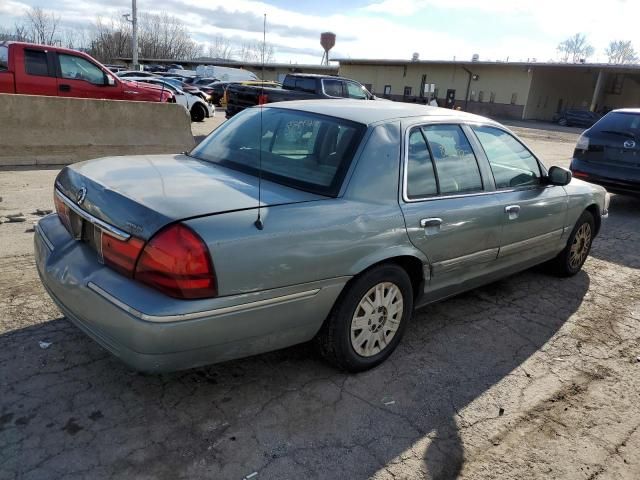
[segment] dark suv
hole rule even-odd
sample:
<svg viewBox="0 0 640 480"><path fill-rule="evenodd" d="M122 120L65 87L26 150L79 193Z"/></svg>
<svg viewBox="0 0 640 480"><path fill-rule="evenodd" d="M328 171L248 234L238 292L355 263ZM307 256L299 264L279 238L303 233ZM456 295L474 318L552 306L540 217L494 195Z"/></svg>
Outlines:
<svg viewBox="0 0 640 480"><path fill-rule="evenodd" d="M604 186L607 190L616 193L640 195L640 109L618 109L608 113L579 137L574 153L570 168L575 177Z"/></svg>

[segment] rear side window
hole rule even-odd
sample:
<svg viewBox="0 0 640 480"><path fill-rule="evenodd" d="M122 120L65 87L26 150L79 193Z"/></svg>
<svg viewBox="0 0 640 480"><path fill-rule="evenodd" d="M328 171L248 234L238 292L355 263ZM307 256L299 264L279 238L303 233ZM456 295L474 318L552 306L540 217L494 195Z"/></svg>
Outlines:
<svg viewBox="0 0 640 480"><path fill-rule="evenodd" d="M30 75L45 76L49 75L48 69L47 58L47 53L43 51L37 50L24 50L25 58L25 72Z"/></svg>
<svg viewBox="0 0 640 480"><path fill-rule="evenodd" d="M8 47L6 46L0 46L0 70L7 70L8 68Z"/></svg>
<svg viewBox="0 0 640 480"><path fill-rule="evenodd" d="M497 128L482 126L478 127L472 127L484 150L491 167L497 189L539 185L541 178L540 168L536 159L521 143L508 133Z"/></svg>
<svg viewBox="0 0 640 480"><path fill-rule="evenodd" d="M342 81L329 79L322 80L325 95L336 97L344 97L343 89L343 85Z"/></svg>
<svg viewBox="0 0 640 480"><path fill-rule="evenodd" d="M315 79L311 78L295 78L295 88L302 91L313 93L316 91L316 83Z"/></svg>
<svg viewBox="0 0 640 480"><path fill-rule="evenodd" d="M71 79L83 80L96 85L103 85L105 82L105 73L94 64L83 58L72 55L60 54L58 55L61 73L62 78Z"/></svg>
<svg viewBox="0 0 640 480"><path fill-rule="evenodd" d="M247 109L217 129L191 152L194 157L246 172L255 175L261 170L263 177L278 183L323 195L334 196L338 194L343 180L366 127L349 121L299 111L274 108Z"/></svg>
<svg viewBox="0 0 640 480"><path fill-rule="evenodd" d="M436 195L438 191L435 173L431 156L424 136L420 128L411 131L409 138L408 148L407 181L407 195L409 199L416 199Z"/></svg>
<svg viewBox="0 0 640 480"><path fill-rule="evenodd" d="M484 188L477 161L470 144L467 138L459 125L433 125L422 128L435 164L440 194L459 194L480 191Z"/></svg>

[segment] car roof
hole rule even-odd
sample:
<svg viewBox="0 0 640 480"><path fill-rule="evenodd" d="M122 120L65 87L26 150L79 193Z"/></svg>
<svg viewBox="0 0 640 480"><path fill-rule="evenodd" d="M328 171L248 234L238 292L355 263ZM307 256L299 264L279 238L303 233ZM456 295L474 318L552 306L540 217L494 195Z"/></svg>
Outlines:
<svg viewBox="0 0 640 480"><path fill-rule="evenodd" d="M324 99L322 100L305 100L270 103L268 107L303 111L337 117L367 125L403 118L432 117L439 120L466 121L497 124L496 122L480 116L460 111L424 105L382 100L376 100L368 101L364 100L336 99Z"/></svg>
<svg viewBox="0 0 640 480"><path fill-rule="evenodd" d="M627 113L640 114L640 108L621 108L623 109L618 109L612 110L612 112Z"/></svg>

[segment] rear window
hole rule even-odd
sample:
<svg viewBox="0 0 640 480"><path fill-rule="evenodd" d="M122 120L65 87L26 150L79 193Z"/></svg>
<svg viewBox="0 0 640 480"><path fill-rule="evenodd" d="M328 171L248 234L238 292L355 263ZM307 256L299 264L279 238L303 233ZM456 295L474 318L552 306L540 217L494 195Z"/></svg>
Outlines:
<svg viewBox="0 0 640 480"><path fill-rule="evenodd" d="M0 46L0 70L7 70L8 68L8 47L6 46Z"/></svg>
<svg viewBox="0 0 640 480"><path fill-rule="evenodd" d="M292 187L328 196L337 196L356 149L366 126L344 120L306 112L273 108L255 109L246 110L227 121L191 152L194 157L256 175L261 167L263 178Z"/></svg>
<svg viewBox="0 0 640 480"><path fill-rule="evenodd" d="M622 112L610 112L601 119L590 130L598 132L609 131L632 134L634 137L640 135L640 113Z"/></svg>

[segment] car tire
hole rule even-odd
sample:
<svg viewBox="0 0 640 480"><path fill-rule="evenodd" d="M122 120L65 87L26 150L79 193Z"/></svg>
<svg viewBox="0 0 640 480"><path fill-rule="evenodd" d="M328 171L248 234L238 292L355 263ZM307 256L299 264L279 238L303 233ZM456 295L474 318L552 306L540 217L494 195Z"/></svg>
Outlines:
<svg viewBox="0 0 640 480"><path fill-rule="evenodd" d="M576 275L581 269L589 254L595 233L595 223L593 215L589 212L585 210L579 218L574 227L570 235L566 246L559 255L548 263L552 272L557 275L563 277L568 277Z"/></svg>
<svg viewBox="0 0 640 480"><path fill-rule="evenodd" d="M566 118L563 117L558 120L558 124L561 126L568 126L568 122Z"/></svg>
<svg viewBox="0 0 640 480"><path fill-rule="evenodd" d="M352 280L345 288L315 338L316 346L321 354L328 362L341 369L351 372L358 372L373 368L388 358L399 343L413 312L413 290L410 278L404 269L397 265L389 263L372 268Z"/></svg>
<svg viewBox="0 0 640 480"><path fill-rule="evenodd" d="M197 122L201 122L205 119L206 115L206 111L204 107L203 106L199 104L195 104L192 108L190 113L192 121Z"/></svg>

